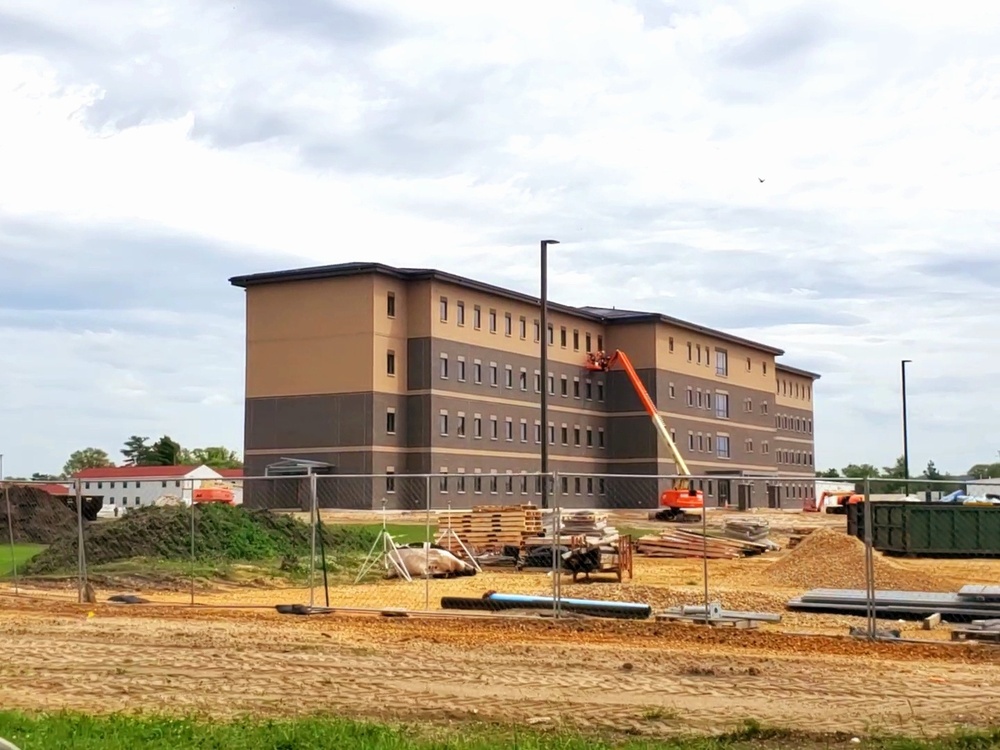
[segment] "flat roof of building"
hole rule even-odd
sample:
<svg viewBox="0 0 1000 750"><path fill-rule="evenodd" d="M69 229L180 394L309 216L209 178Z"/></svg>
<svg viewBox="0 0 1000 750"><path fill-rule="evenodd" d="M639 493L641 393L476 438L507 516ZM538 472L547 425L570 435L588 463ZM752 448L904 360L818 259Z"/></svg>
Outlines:
<svg viewBox="0 0 1000 750"><path fill-rule="evenodd" d="M344 263L235 276L228 280L233 286L244 288L266 284L325 279L376 274L407 281L435 280L515 301L538 305L541 301L536 297L435 269L417 268L399 268L379 263L363 262ZM549 309L607 325L628 324L647 322L661 322L726 341L746 346L778 356L785 354L783 350L721 331L659 313L584 306L577 307L550 302Z"/></svg>
<svg viewBox="0 0 1000 750"><path fill-rule="evenodd" d="M782 371L816 380L821 378L820 374L785 364L776 362L776 369Z"/></svg>

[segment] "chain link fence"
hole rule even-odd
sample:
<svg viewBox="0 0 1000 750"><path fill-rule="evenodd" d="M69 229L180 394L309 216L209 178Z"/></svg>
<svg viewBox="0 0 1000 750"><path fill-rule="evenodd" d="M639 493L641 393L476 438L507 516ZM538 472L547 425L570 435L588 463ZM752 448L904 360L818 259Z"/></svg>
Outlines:
<svg viewBox="0 0 1000 750"><path fill-rule="evenodd" d="M687 477L643 475L495 473L271 476L236 479L145 478L140 482L5 482L0 485L0 592L77 601L152 601L160 604L271 607L284 604L372 611L392 610L571 617L586 615L689 621L711 619L713 624L885 638L988 639L980 621L1000 618L1000 592L990 588L1000 579L1000 484L872 478L829 480L793 475L755 476L719 474Z"/></svg>

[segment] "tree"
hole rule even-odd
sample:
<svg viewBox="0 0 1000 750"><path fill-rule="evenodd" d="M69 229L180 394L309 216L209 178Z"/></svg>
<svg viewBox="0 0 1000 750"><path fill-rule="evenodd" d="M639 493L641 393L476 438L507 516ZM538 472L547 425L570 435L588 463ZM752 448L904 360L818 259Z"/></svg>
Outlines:
<svg viewBox="0 0 1000 750"><path fill-rule="evenodd" d="M182 458L183 450L179 444L168 436L164 435L154 443L151 447L150 465L157 466L171 466L180 465L180 459Z"/></svg>
<svg viewBox="0 0 1000 750"><path fill-rule="evenodd" d="M840 473L835 469L831 468L824 471L820 471L816 472L817 478L840 478Z"/></svg>
<svg viewBox="0 0 1000 750"><path fill-rule="evenodd" d="M967 476L983 479L987 478L1000 477L1000 463L979 463L972 466L967 472Z"/></svg>
<svg viewBox="0 0 1000 750"><path fill-rule="evenodd" d="M861 480L867 478L875 478L880 476L880 472L878 468L871 464L849 464L841 470L841 475L845 478L850 479ZM864 482L860 481L856 481L855 486L855 492L864 492Z"/></svg>
<svg viewBox="0 0 1000 750"><path fill-rule="evenodd" d="M124 442L124 446L120 452L126 458L125 465L138 466L149 465L153 459L153 448L147 444L149 437L134 435Z"/></svg>
<svg viewBox="0 0 1000 750"><path fill-rule="evenodd" d="M54 481L60 481L64 479L64 476L56 476L56 475L40 473L37 472L32 474L30 481L45 481L49 482Z"/></svg>
<svg viewBox="0 0 1000 750"><path fill-rule="evenodd" d="M929 460L927 466L922 476L922 477L929 480L940 480L946 478L937 469L933 460Z"/></svg>
<svg viewBox="0 0 1000 750"><path fill-rule="evenodd" d="M211 446L203 448L195 448L189 452L190 459L190 463L199 465L203 464L212 468L242 468L243 464L237 453L223 446Z"/></svg>
<svg viewBox="0 0 1000 750"><path fill-rule="evenodd" d="M78 450L72 453L63 468L63 475L70 477L84 469L114 467L114 465L106 451L98 448L90 447Z"/></svg>

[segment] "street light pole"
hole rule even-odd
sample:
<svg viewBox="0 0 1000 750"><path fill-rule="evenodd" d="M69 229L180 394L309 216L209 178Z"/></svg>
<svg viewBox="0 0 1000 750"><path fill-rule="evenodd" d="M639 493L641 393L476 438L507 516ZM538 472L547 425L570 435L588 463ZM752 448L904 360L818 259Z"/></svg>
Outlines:
<svg viewBox="0 0 1000 750"><path fill-rule="evenodd" d="M541 438L542 508L549 508L549 484L547 475L549 470L548 429L548 375L547 371L548 361L548 251L548 245L560 244L557 240L548 239L540 241L540 346L541 392L540 396Z"/></svg>
<svg viewBox="0 0 1000 750"><path fill-rule="evenodd" d="M906 370L906 365L912 361L904 358L901 362L901 381L902 403L903 446L904 494L909 495L909 465L908 442L907 411Z"/></svg>

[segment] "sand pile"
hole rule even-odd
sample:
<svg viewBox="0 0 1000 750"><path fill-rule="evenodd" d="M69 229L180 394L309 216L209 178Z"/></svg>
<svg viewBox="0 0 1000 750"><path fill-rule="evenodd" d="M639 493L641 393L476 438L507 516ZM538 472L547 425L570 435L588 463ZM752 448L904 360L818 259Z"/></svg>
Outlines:
<svg viewBox="0 0 1000 750"><path fill-rule="evenodd" d="M9 493L9 497L14 538L15 543L51 544L62 539L75 539L77 532L77 514L67 506L62 499L54 497L39 487L11 484L0 488L0 539L6 540L8 535L7 498L4 493Z"/></svg>
<svg viewBox="0 0 1000 750"><path fill-rule="evenodd" d="M790 589L835 588L866 589L865 556L864 542L855 537L830 529L820 529L805 537L802 542L782 558L776 561L764 571L764 578L774 585ZM874 554L875 586L879 589L888 589L918 591L948 591L953 587L950 583L908 567L904 564L884 557L877 550Z"/></svg>

